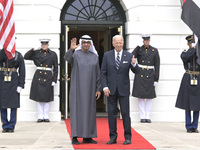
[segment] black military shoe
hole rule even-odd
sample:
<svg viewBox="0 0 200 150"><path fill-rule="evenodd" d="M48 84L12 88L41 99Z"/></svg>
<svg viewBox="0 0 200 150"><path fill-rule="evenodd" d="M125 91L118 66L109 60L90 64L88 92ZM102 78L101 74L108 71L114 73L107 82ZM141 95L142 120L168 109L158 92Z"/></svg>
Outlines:
<svg viewBox="0 0 200 150"><path fill-rule="evenodd" d="M79 142L76 137L73 137L72 140L72 144L77 145L79 144Z"/></svg>
<svg viewBox="0 0 200 150"><path fill-rule="evenodd" d="M39 119L38 118L37 123L39 123L43 122L43 119Z"/></svg>
<svg viewBox="0 0 200 150"><path fill-rule="evenodd" d="M83 138L83 142L81 143L86 143L97 144L97 141L96 141L91 138Z"/></svg>
<svg viewBox="0 0 200 150"><path fill-rule="evenodd" d="M151 123L151 120L150 119L146 119L147 124L148 123Z"/></svg>
<svg viewBox="0 0 200 150"><path fill-rule="evenodd" d="M14 129L9 128L8 131L10 133L14 132Z"/></svg>
<svg viewBox="0 0 200 150"><path fill-rule="evenodd" d="M192 133L193 131L192 127L191 129L190 127L188 130L187 128L187 133Z"/></svg>
<svg viewBox="0 0 200 150"><path fill-rule="evenodd" d="M145 123L146 121L146 119L141 119L140 121L141 123Z"/></svg>
<svg viewBox="0 0 200 150"><path fill-rule="evenodd" d="M198 130L193 128L192 131L192 132L196 133L200 133L199 132Z"/></svg>
<svg viewBox="0 0 200 150"><path fill-rule="evenodd" d="M43 122L50 122L50 120L48 119L44 119Z"/></svg>
<svg viewBox="0 0 200 150"><path fill-rule="evenodd" d="M2 134L3 133L9 132L7 131L10 129L6 128L2 130Z"/></svg>

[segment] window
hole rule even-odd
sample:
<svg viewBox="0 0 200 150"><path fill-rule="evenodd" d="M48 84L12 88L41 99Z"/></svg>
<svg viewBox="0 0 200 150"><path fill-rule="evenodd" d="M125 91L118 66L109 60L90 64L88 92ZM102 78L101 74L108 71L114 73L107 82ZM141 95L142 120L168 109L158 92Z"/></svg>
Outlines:
<svg viewBox="0 0 200 150"><path fill-rule="evenodd" d="M119 12L115 5L114 6L112 2L111 4L111 0L73 0L67 7L67 8L63 17L64 20L79 21L122 21L122 17L121 17ZM118 1L117 2L118 4Z"/></svg>

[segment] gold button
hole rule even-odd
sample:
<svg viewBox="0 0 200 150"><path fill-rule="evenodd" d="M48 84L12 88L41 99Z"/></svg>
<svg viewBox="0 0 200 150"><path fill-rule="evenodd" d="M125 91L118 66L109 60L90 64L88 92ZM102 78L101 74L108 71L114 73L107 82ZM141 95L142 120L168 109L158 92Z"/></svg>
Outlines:
<svg viewBox="0 0 200 150"><path fill-rule="evenodd" d="M147 62L150 63L150 61Z"/></svg>
<svg viewBox="0 0 200 150"><path fill-rule="evenodd" d="M48 67L48 65L45 66Z"/></svg>
<svg viewBox="0 0 200 150"><path fill-rule="evenodd" d="M40 70L40 75L42 73Z"/></svg>
<svg viewBox="0 0 200 150"><path fill-rule="evenodd" d="M40 80L40 79L41 78L37 79Z"/></svg>
<svg viewBox="0 0 200 150"><path fill-rule="evenodd" d="M39 65L42 66L42 65L43 64Z"/></svg>
<svg viewBox="0 0 200 150"><path fill-rule="evenodd" d="M143 77L143 75L140 76Z"/></svg>
<svg viewBox="0 0 200 150"><path fill-rule="evenodd" d="M141 61L144 63L144 60Z"/></svg>
<svg viewBox="0 0 200 150"><path fill-rule="evenodd" d="M46 71L45 74L47 74Z"/></svg>
<svg viewBox="0 0 200 150"><path fill-rule="evenodd" d="M147 78L149 77L148 75Z"/></svg>
<svg viewBox="0 0 200 150"><path fill-rule="evenodd" d="M46 82L46 79L44 79L44 82Z"/></svg>

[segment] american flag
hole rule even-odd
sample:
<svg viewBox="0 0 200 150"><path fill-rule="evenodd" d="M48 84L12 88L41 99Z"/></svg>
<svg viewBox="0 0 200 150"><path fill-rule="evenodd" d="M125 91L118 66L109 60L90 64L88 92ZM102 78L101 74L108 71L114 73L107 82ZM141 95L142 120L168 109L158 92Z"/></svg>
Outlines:
<svg viewBox="0 0 200 150"><path fill-rule="evenodd" d="M2 48L4 49L6 54L8 58L8 59L12 59L15 55L15 24L13 16L13 0L0 0L0 48Z"/></svg>

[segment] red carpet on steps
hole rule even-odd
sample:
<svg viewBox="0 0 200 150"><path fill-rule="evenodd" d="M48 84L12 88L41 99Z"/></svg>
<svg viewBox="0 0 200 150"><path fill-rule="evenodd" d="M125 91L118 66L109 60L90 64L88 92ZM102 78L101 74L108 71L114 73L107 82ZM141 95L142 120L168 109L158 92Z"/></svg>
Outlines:
<svg viewBox="0 0 200 150"><path fill-rule="evenodd" d="M157 149L145 139L138 133L132 128L132 144L127 145L123 145L124 140L124 135L123 124L122 120L118 119L117 120L117 131L118 133L117 144L108 145L106 144L109 140L109 136L108 119L106 118L97 118L97 138L95 138L93 139L97 141L97 144L82 144L82 138L78 138L80 144L78 145L73 145L74 149ZM71 135L70 120L70 119L65 120L65 121L69 135Z"/></svg>

